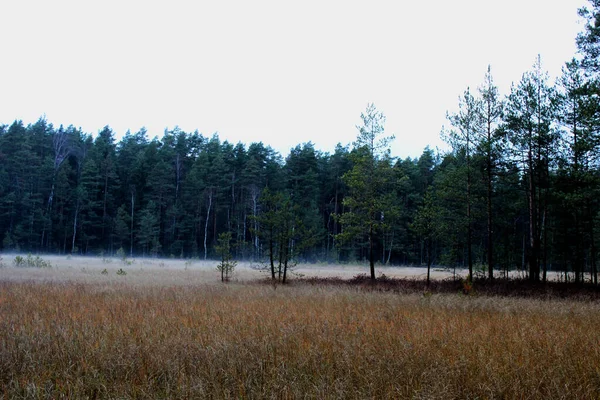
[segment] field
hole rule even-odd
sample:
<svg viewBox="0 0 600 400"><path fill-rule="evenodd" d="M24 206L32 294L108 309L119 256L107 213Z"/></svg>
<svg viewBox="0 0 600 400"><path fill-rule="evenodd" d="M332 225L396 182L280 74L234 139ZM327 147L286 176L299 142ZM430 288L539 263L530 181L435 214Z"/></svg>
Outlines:
<svg viewBox="0 0 600 400"><path fill-rule="evenodd" d="M53 268L17 268L10 266L0 269L0 398L404 398L600 398L600 304L594 300L547 298L542 299L427 292L399 293L358 286L317 283L307 280L284 286L263 283L264 274L251 265L241 265L233 282L222 285L212 263L165 260L137 260L129 266L116 259L43 257L52 263ZM355 267L301 266L302 275L327 277L352 275ZM397 268L383 271L388 276L419 276L423 271ZM3 254L5 265L14 257ZM448 273L436 271L437 279Z"/></svg>
<svg viewBox="0 0 600 400"><path fill-rule="evenodd" d="M120 259L107 257L49 256L41 256L43 260L47 261L55 268L51 270L39 269L14 269L9 272L0 270L0 278L7 280L18 280L23 279L49 281L97 281L104 282L115 278L116 271L122 269L136 278L122 279L122 276L117 276L119 282L127 281L148 283L155 282L162 284L174 284L205 283L220 280L220 276L216 271L217 261L142 258L134 259L126 259L127 263ZM362 265L300 264L293 269L292 278L301 276L322 277L334 277L350 278L359 274L368 272L368 268ZM263 270L266 265L259 263L242 262L237 265L234 279L238 281L256 280L267 276ZM426 278L426 268L400 267L378 267L378 272L393 277ZM432 277L440 279L452 277L454 272L432 269ZM2 254L3 264L10 266L17 254ZM466 275L466 271L457 269L457 274ZM109 272L104 277L100 272L105 269Z"/></svg>

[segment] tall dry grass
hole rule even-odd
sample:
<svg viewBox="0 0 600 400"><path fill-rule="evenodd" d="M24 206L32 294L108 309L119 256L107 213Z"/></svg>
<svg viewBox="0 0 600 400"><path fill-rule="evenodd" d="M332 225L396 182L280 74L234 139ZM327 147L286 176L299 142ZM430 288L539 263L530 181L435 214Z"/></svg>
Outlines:
<svg viewBox="0 0 600 400"><path fill-rule="evenodd" d="M600 398L600 305L591 302L530 300L452 295L403 295L362 291L356 289L302 285L275 288L259 284L172 286L142 286L123 283L50 283L0 282L0 392L3 398L411 398Z"/></svg>

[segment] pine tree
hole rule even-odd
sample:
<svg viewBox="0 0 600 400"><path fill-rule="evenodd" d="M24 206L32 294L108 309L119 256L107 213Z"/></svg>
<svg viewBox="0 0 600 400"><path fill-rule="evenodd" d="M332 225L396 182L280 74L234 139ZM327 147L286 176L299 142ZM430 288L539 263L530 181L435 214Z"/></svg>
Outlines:
<svg viewBox="0 0 600 400"><path fill-rule="evenodd" d="M497 172L497 167L502 154L502 137L497 128L502 116L503 106L503 102L499 99L498 89L495 85L491 73L491 68L489 65L483 84L479 89L479 93L481 98L481 108L483 127L483 131L479 139L478 148L485 160L486 207L487 219L487 251L488 279L493 280L494 264L494 219L492 202L494 194L493 182Z"/></svg>
<svg viewBox="0 0 600 400"><path fill-rule="evenodd" d="M467 260L469 273L468 280L472 282L473 276L473 253L472 249L473 233L473 186L474 176L472 162L472 155L478 142L482 127L483 122L482 115L482 104L481 100L475 98L471 93L468 87L459 101L459 112L447 116L453 128L455 128L445 133L446 139L452 146L454 150L464 152L465 160L465 201L465 221L464 223L466 231Z"/></svg>
<svg viewBox="0 0 600 400"><path fill-rule="evenodd" d="M231 276L235 269L237 262L232 260L231 249L231 244L232 236L231 232L224 232L219 234L217 246L215 248L216 252L220 258L221 261L217 267L217 269L221 274L221 282L227 282L230 280Z"/></svg>
<svg viewBox="0 0 600 400"><path fill-rule="evenodd" d="M374 104L369 104L365 112L361 114L362 125L357 127L359 133L354 144L354 149L350 156L354 167L344 175L344 180L349 189L349 194L344 200L344 205L348 211L341 214L339 220L343 227L343 231L337 235L338 240L346 242L363 235L367 238L370 279L375 282L375 256L376 236L380 233L382 226L382 216L385 212L385 190L389 184L390 175L379 169L383 162L389 164L389 160L382 161L382 157L389 154L389 142L395 138L393 136L383 137L384 132L385 116L375 108Z"/></svg>
<svg viewBox="0 0 600 400"><path fill-rule="evenodd" d="M546 242L543 236L547 234L546 223L547 200L549 187L549 173L550 165L554 158L554 152L557 137L553 127L555 107L553 89L547 84L548 78L547 74L542 71L540 57L538 56L532 71L525 73L517 86L513 86L507 102L505 121L507 130L515 152L515 161L521 168L527 187L529 231L528 252L529 278L533 281L540 281L540 263L546 264L547 247L540 245ZM580 275L577 271L576 276Z"/></svg>

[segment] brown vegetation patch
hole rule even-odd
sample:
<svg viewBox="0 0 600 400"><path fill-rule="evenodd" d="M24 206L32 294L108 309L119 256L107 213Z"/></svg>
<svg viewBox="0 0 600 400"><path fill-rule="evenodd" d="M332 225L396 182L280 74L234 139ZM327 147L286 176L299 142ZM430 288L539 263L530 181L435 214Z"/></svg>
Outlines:
<svg viewBox="0 0 600 400"><path fill-rule="evenodd" d="M338 285L315 281L285 286L246 284L162 285L133 285L129 283L67 283L0 282L0 392L4 398L426 398L597 398L600 394L600 338L594 333L600 331L599 305L594 302L574 302L566 299L542 300L433 293L429 294L363 290L366 283Z"/></svg>
<svg viewBox="0 0 600 400"><path fill-rule="evenodd" d="M576 284L567 282L549 281L545 283L540 282L536 283L526 279L508 278L497 278L492 281L485 279L477 278L467 286L465 280L458 278L451 278L432 280L428 286L423 278L388 277L382 274L376 281L372 281L366 274L361 274L348 279L337 277L308 277L297 279L291 284L300 284L354 287L369 291L377 291L401 293L450 294L457 293L473 295L498 296L503 296L523 298L557 299L600 300L600 287L592 284Z"/></svg>

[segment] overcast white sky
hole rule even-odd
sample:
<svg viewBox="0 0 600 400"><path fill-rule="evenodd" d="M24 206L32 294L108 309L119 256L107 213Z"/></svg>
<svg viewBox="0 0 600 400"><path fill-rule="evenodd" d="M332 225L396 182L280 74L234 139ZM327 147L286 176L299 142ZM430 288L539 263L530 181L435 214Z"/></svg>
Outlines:
<svg viewBox="0 0 600 400"><path fill-rule="evenodd" d="M119 139L128 129L134 132L145 126L151 138L177 126L186 131L197 130L208 136L217 131L222 140L247 143L262 141L285 155L297 144L312 141L319 150L332 151L336 143L349 144L355 139L361 113L371 101L387 116L386 132L397 136L392 146L392 155L418 157L426 146L444 146L438 136L447 111L456 110L458 96L469 86L474 89L482 83L488 63L502 94L532 66L538 53L551 76L558 76L563 63L575 55L575 35L584 28L576 13L586 0L499 0L363 1L308 0L291 2L281 0L227 1L21 1L0 1L0 123L8 124L17 118L32 124L43 114L54 124L74 125L94 134L104 126L110 124Z"/></svg>

